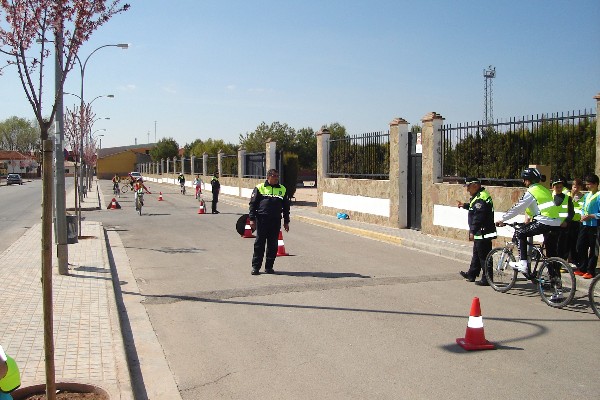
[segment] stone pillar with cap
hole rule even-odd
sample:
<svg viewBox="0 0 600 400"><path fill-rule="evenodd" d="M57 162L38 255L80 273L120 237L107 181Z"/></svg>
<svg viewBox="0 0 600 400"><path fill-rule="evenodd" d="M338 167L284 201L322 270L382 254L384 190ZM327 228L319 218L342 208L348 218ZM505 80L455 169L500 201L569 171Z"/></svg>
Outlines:
<svg viewBox="0 0 600 400"><path fill-rule="evenodd" d="M421 119L422 123L422 205L421 228L424 233L433 233L433 219L434 205L440 203L439 192L435 185L443 182L442 155L442 142L441 129L444 119L441 115L435 112L430 112Z"/></svg>
<svg viewBox="0 0 600 400"><path fill-rule="evenodd" d="M408 136L408 122L402 118L395 118L389 123L390 162L389 178L390 186L390 225L400 228L406 228L408 224L408 195L407 191L408 183L408 165L409 159Z"/></svg>

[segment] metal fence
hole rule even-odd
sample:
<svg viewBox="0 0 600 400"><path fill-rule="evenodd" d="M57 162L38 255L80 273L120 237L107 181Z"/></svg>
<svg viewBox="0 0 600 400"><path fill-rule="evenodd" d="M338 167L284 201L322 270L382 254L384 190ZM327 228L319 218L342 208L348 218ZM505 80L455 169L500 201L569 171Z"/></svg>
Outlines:
<svg viewBox="0 0 600 400"><path fill-rule="evenodd" d="M535 164L551 166L552 176L559 176L570 180L593 172L595 161L596 114L591 111L584 111L550 114L541 114L529 117L512 118L505 122L497 122L493 124L486 124L482 122L442 126L443 173L445 181L456 181L468 176L477 176L491 183L503 185L512 185L520 182L520 172L529 165Z"/></svg>
<svg viewBox="0 0 600 400"><path fill-rule="evenodd" d="M201 157L196 157L194 160L194 170L196 174L205 174L205 171L203 171L203 158Z"/></svg>
<svg viewBox="0 0 600 400"><path fill-rule="evenodd" d="M266 154L264 151L259 153L247 153L245 156L245 171L243 171L243 178L264 178L266 175Z"/></svg>
<svg viewBox="0 0 600 400"><path fill-rule="evenodd" d="M389 179L389 132L386 133L379 132L361 134L337 139L332 139L328 140L329 162L327 176L332 177L343 177L376 179Z"/></svg>
<svg viewBox="0 0 600 400"><path fill-rule="evenodd" d="M209 156L207 160L207 171L203 171L207 175L211 175L218 171L218 156Z"/></svg>
<svg viewBox="0 0 600 400"><path fill-rule="evenodd" d="M233 155L223 155L221 162L221 176L225 176L236 177L238 176L238 158L237 154Z"/></svg>

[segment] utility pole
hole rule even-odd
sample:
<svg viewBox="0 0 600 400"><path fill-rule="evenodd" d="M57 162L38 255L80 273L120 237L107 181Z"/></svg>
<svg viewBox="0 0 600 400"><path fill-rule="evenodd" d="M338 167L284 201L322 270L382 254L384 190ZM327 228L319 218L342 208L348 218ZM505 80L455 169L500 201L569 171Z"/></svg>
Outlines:
<svg viewBox="0 0 600 400"><path fill-rule="evenodd" d="M154 134L155 144L157 140L156 131L157 133L157 122L155 119L154 124L155 122L154 126L155 125Z"/></svg>
<svg viewBox="0 0 600 400"><path fill-rule="evenodd" d="M56 108L55 126L57 127L55 135L55 216L55 238L57 251L58 269L60 275L68 275L68 257L66 207L66 198L64 158L64 126L63 103L62 77L63 63L63 33L62 30L55 32L55 76Z"/></svg>

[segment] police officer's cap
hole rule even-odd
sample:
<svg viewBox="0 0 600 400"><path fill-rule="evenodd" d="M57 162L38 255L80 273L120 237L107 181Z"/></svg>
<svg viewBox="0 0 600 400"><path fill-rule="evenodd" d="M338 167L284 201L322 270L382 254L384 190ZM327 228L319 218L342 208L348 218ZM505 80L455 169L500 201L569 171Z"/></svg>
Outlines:
<svg viewBox="0 0 600 400"><path fill-rule="evenodd" d="M472 184L481 184L481 182L478 178L474 177L468 177L465 179L465 183L464 186L468 186Z"/></svg>
<svg viewBox="0 0 600 400"><path fill-rule="evenodd" d="M560 177L555 177L551 182L551 186L553 186L557 184L561 184L566 185L566 180Z"/></svg>

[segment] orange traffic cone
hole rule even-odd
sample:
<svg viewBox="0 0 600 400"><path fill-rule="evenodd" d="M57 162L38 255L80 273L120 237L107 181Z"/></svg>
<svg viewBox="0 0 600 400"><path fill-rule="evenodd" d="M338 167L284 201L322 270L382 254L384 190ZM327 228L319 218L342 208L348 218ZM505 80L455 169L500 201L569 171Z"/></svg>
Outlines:
<svg viewBox="0 0 600 400"><path fill-rule="evenodd" d="M480 303L478 297L474 297L472 303L470 314L466 331L465 338L457 338L456 342L466 350L482 350L495 349L495 345L485 339L483 320L481 314Z"/></svg>
<svg viewBox="0 0 600 400"><path fill-rule="evenodd" d="M121 209L121 207L120 205L115 198L112 198L111 202L111 206L110 204L109 209Z"/></svg>
<svg viewBox="0 0 600 400"><path fill-rule="evenodd" d="M242 236L242 238L255 238L255 235L253 235L252 230L250 226L250 222L249 217L247 217L245 227L244 233Z"/></svg>
<svg viewBox="0 0 600 400"><path fill-rule="evenodd" d="M158 202L159 201L163 201L162 192L159 192Z"/></svg>
<svg viewBox="0 0 600 400"><path fill-rule="evenodd" d="M289 253L286 253L282 233L282 232L280 229L278 240L278 251L276 255L277 256L289 256Z"/></svg>
<svg viewBox="0 0 600 400"><path fill-rule="evenodd" d="M205 203L203 199L201 199L198 211L197 213L200 214L205 214L206 212L206 207Z"/></svg>

